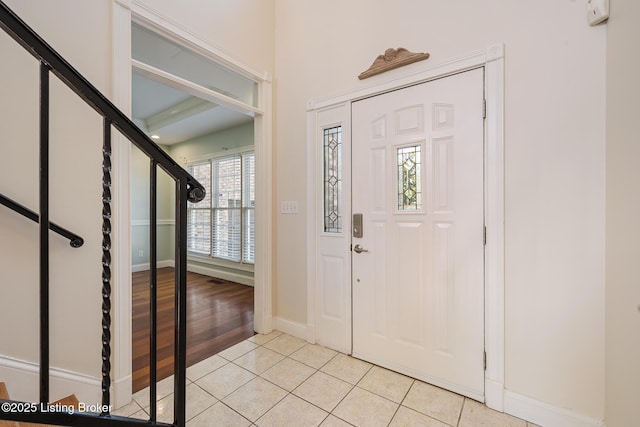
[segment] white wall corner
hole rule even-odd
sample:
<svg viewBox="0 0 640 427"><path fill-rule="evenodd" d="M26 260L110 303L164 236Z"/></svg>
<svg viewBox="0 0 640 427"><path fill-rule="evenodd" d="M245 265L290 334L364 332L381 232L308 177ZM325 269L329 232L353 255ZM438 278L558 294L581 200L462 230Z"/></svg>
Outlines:
<svg viewBox="0 0 640 427"><path fill-rule="evenodd" d="M131 289L131 257L130 196L131 143L118 132L113 132L113 151L112 162L114 171L112 188L113 196L113 245L112 250L113 268L112 285L113 295L112 374L112 402L114 408L129 403L132 397L132 388ZM112 90L111 99L116 106L129 116L131 111L131 0L114 0L112 4L113 23L112 48Z"/></svg>
<svg viewBox="0 0 640 427"><path fill-rule="evenodd" d="M308 336L307 327L305 324L288 320L280 317L274 317L273 319L274 329L278 330L306 341Z"/></svg>
<svg viewBox="0 0 640 427"><path fill-rule="evenodd" d="M506 390L504 393L504 403L505 413L518 417L545 427L605 427L604 421L591 418L584 415L561 408L555 407L546 403Z"/></svg>
<svg viewBox="0 0 640 427"><path fill-rule="evenodd" d="M307 335L306 340L310 343L315 344L317 339L315 326L316 320L316 245L317 245L315 232L316 218L316 188L315 186L316 168L315 140L314 136L316 124L316 111L307 111L307 169L306 192L307 228L306 232L307 240ZM312 102L308 102L307 107L312 108ZM314 179L309 179L309 177L314 177Z"/></svg>

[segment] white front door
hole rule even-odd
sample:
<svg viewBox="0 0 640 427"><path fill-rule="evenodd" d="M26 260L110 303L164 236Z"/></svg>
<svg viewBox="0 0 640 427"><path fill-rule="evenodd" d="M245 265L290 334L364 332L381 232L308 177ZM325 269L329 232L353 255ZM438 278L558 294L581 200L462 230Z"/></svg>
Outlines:
<svg viewBox="0 0 640 427"><path fill-rule="evenodd" d="M362 214L362 238L356 237L356 226L352 240L353 332L353 355L479 400L484 399L484 242L483 69L479 68L451 76L354 102L352 108L352 214Z"/></svg>

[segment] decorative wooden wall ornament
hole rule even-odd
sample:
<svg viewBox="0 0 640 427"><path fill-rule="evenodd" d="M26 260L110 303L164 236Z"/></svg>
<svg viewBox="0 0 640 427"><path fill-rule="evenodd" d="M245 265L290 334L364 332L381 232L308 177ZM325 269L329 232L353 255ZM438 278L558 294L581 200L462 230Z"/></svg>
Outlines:
<svg viewBox="0 0 640 427"><path fill-rule="evenodd" d="M393 49L392 47L385 50L384 55L379 55L368 69L361 73L358 77L361 80L384 72L410 64L416 62L428 59L430 55L427 53L413 53L404 48Z"/></svg>

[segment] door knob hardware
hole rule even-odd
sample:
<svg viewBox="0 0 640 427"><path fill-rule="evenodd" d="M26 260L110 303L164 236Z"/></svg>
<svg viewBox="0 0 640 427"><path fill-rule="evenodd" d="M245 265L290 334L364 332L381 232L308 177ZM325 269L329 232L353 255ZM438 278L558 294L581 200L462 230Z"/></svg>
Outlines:
<svg viewBox="0 0 640 427"><path fill-rule="evenodd" d="M353 249L356 253L369 252L368 250L364 249L358 244L356 244Z"/></svg>

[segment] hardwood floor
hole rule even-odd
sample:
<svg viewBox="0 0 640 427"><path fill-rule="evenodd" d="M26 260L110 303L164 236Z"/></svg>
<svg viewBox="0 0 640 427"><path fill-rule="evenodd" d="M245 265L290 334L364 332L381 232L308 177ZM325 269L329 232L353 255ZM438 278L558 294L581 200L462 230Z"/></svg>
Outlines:
<svg viewBox="0 0 640 427"><path fill-rule="evenodd" d="M238 284L194 273L187 272L187 366L197 363L253 335L253 319L254 297L253 287ZM133 300L132 307L132 347L133 393L149 386L149 271L132 273ZM157 337L158 381L173 374L174 330L174 268L163 268L158 270L158 333Z"/></svg>

